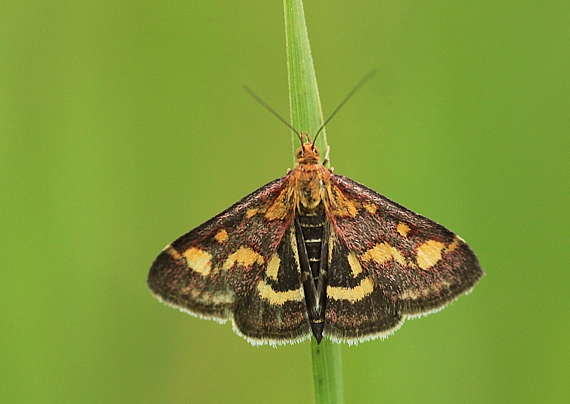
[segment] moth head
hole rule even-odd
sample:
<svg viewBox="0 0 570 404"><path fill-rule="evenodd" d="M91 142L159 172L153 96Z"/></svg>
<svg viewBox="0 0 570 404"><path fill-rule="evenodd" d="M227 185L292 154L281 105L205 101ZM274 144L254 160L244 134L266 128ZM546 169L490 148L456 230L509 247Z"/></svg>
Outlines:
<svg viewBox="0 0 570 404"><path fill-rule="evenodd" d="M295 153L295 157L297 158L299 164L316 164L320 162L320 152L319 148L310 142L302 143L302 146L297 149Z"/></svg>

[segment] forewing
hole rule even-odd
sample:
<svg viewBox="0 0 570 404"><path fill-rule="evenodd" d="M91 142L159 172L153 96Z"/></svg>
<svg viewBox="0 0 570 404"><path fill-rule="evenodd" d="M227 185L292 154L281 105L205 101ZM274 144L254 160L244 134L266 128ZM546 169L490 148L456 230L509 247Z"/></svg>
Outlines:
<svg viewBox="0 0 570 404"><path fill-rule="evenodd" d="M284 177L269 183L241 200L226 210L167 246L154 262L149 272L148 286L158 298L191 314L223 322L232 318L235 331L253 343L280 343L305 337L309 332L299 270L295 263L290 237L293 208L288 206L286 197L288 180Z"/></svg>
<svg viewBox="0 0 570 404"><path fill-rule="evenodd" d="M405 317L423 315L442 308L463 293L470 291L484 274L475 255L463 240L443 226L411 211L368 188L345 177L335 175L331 177L331 187L328 204L327 217L333 230L334 244L329 267L325 334L337 340L363 340L388 334L396 330Z"/></svg>

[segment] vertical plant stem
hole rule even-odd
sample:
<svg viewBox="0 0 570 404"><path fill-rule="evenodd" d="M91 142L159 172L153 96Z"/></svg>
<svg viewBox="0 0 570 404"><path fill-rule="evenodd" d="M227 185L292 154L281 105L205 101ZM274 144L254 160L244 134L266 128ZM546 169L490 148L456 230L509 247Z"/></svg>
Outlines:
<svg viewBox="0 0 570 404"><path fill-rule="evenodd" d="M316 338L312 338L311 343L313 367L313 373L315 393L315 402L318 404L324 403L331 404L343 404L343 385L341 348L340 344L333 344L330 340L323 338L320 345L316 343Z"/></svg>
<svg viewBox="0 0 570 404"><path fill-rule="evenodd" d="M308 131L313 136L323 123L323 117L311 52L305 20L302 0L284 0L286 41L291 124L298 130ZM327 146L326 133L324 128L317 141L317 145L324 153Z"/></svg>
<svg viewBox="0 0 570 404"><path fill-rule="evenodd" d="M317 84L304 15L302 0L284 0L286 39L291 124L299 131L309 131L313 136L323 123L323 119ZM343 403L343 396L342 361L340 345L331 343L328 339L324 338L319 346L314 338L311 343L315 394L316 404L333 403ZM316 143L324 155L328 146L324 128ZM294 146L296 137L292 135Z"/></svg>

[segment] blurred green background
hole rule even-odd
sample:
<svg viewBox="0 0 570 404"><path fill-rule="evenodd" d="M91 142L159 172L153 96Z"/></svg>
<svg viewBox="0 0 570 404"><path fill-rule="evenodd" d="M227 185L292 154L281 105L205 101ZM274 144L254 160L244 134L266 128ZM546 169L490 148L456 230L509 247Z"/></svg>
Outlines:
<svg viewBox="0 0 570 404"><path fill-rule="evenodd" d="M0 12L0 401L7 403L311 403L313 399L310 343L281 347L252 347L225 326L187 316L154 300L145 285L148 268L163 246L265 183L284 174L293 162L289 130L247 95L240 86L245 82L272 106L288 117L287 84L282 2L251 0L238 2L156 1L3 1ZM566 1L471 2L451 1L317 1L304 3L324 112L327 116L365 73L375 66L379 74L352 99L327 127L334 169L453 229L475 249L487 274L473 292L438 314L408 322L391 338L343 348L346 403L524 403L570 402L570 219L570 3Z"/></svg>

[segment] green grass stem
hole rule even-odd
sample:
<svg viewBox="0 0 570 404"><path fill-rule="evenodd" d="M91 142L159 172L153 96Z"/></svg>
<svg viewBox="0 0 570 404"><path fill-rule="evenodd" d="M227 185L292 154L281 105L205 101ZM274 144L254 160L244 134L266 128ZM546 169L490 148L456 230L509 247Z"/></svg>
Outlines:
<svg viewBox="0 0 570 404"><path fill-rule="evenodd" d="M302 0L284 0L286 42L291 124L299 131L307 131L312 135L316 134L323 122L323 117L311 52L305 20ZM324 154L327 146L326 131L323 129L316 143Z"/></svg>
<svg viewBox="0 0 570 404"><path fill-rule="evenodd" d="M323 123L323 118L317 83L312 58L304 14L302 0L284 0L286 40L291 124L299 131L307 131L314 135ZM343 403L343 396L342 361L340 345L334 344L324 337L319 346L314 338L311 343L316 404ZM324 155L328 146L324 128L316 143ZM294 149L296 136L292 135Z"/></svg>

